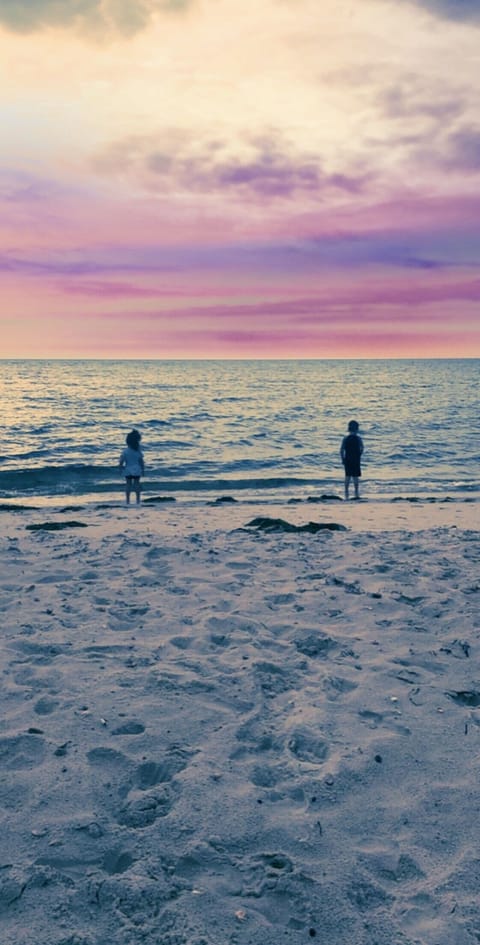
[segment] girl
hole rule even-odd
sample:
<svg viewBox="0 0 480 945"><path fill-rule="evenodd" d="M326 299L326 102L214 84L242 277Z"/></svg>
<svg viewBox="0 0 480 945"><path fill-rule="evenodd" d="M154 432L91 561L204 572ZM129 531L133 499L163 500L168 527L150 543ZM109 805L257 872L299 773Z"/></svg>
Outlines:
<svg viewBox="0 0 480 945"><path fill-rule="evenodd" d="M126 437L126 447L120 455L119 466L124 472L126 483L126 505L130 504L130 497L132 489L136 494L136 503L140 504L140 477L145 471L143 454L140 448L141 434L134 428Z"/></svg>

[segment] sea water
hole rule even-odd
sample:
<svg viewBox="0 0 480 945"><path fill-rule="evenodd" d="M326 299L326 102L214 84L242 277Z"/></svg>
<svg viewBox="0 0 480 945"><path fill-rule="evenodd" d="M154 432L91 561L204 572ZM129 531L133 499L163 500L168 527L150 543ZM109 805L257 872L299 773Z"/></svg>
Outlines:
<svg viewBox="0 0 480 945"><path fill-rule="evenodd" d="M367 498L386 496L473 496L478 490L480 427L478 397L480 360L301 360L278 361L0 360L0 384L2 408L2 439L0 445L0 498L11 500L116 500L124 487L117 461L129 428L141 430L146 464L145 495L168 495L183 501L206 501L219 496L268 500L316 497L323 493L342 495L343 472L338 451L349 420L357 419L364 442L362 495Z"/></svg>

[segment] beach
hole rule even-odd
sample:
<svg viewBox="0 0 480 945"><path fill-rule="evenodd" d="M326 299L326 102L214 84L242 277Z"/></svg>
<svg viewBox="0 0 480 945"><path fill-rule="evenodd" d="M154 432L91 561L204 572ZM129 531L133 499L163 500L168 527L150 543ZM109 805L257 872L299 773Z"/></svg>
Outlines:
<svg viewBox="0 0 480 945"><path fill-rule="evenodd" d="M259 509L224 501L193 509L174 504L4 511L1 518L2 704L0 741L2 826L0 897L1 945L158 945L274 945L315 940L340 945L472 945L480 939L478 898L480 687L478 505L467 502L339 502L270 506L263 518L326 526L316 532L272 530L247 524L259 517Z"/></svg>

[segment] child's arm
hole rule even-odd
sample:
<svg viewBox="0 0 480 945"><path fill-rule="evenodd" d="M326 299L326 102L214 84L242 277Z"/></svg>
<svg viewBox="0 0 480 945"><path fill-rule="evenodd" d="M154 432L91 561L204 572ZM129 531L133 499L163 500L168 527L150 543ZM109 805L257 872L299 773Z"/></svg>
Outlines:
<svg viewBox="0 0 480 945"><path fill-rule="evenodd" d="M140 452L140 466L142 475L146 474L145 473L145 465L144 460L143 453Z"/></svg>
<svg viewBox="0 0 480 945"><path fill-rule="evenodd" d="M341 460L344 465L345 461L345 437L344 437L341 444L340 453Z"/></svg>
<svg viewBox="0 0 480 945"><path fill-rule="evenodd" d="M119 462L118 464L120 469L123 469L125 465L125 451L122 451L119 458Z"/></svg>

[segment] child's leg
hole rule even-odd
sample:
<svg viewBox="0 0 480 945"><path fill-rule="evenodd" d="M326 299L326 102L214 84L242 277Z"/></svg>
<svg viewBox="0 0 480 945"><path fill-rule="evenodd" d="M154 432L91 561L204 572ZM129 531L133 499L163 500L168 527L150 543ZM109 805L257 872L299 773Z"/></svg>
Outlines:
<svg viewBox="0 0 480 945"><path fill-rule="evenodd" d="M130 504L131 488L131 477L126 477L126 505Z"/></svg>
<svg viewBox="0 0 480 945"><path fill-rule="evenodd" d="M359 499L359 478L357 477L353 477L354 488L355 496L356 499Z"/></svg>
<svg viewBox="0 0 480 945"><path fill-rule="evenodd" d="M137 477L134 481L134 486L136 498L136 503L139 504L140 502L140 494L141 492L140 481Z"/></svg>
<svg viewBox="0 0 480 945"><path fill-rule="evenodd" d="M345 499L348 500L349 496L349 487L351 479L351 477L346 475L345 478Z"/></svg>

